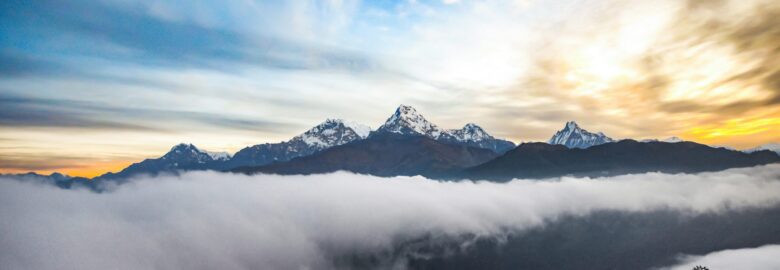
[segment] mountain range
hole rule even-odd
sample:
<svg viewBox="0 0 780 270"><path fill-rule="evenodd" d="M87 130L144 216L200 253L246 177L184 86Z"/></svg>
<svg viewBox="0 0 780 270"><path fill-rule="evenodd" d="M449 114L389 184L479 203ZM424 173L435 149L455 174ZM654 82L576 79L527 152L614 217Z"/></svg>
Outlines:
<svg viewBox="0 0 780 270"><path fill-rule="evenodd" d="M623 140L616 142L603 144L583 149L540 143L531 143L523 144L501 156L485 163L465 170L456 176L469 179L485 179L502 181L517 178L540 178L564 176L595 177L651 172L674 173L693 173L709 171L717 171L737 167L748 167L776 162L780 161L778 154L770 151L758 151L747 153L721 148L716 148L692 142L675 142L671 143L659 141L643 142L632 140Z"/></svg>
<svg viewBox="0 0 780 270"><path fill-rule="evenodd" d="M339 119L328 119L303 133L283 142L258 144L241 149L232 156L227 153L215 153L200 149L192 144L180 144L175 146L167 153L160 158L148 159L131 165L117 173L106 173L96 179L117 180L126 179L135 175L155 175L161 173L176 173L181 171L202 170L222 170L258 167L286 162L296 158L309 156L330 148L372 138L413 137L424 137L442 144L476 148L477 161L482 162L514 148L514 143L493 137L476 124L470 123L459 129L445 130L430 122L411 106L400 105L384 124L374 131L364 125ZM460 168L461 163L455 163L450 168ZM476 165L465 161L465 165Z"/></svg>
<svg viewBox="0 0 780 270"><path fill-rule="evenodd" d="M242 149L234 154L207 151L190 144L177 144L162 156L135 163L116 173L107 173L91 180L58 174L46 175L28 174L19 176L57 184L62 187L69 187L75 183L83 183L92 187L102 180L121 182L137 175L175 174L182 171L203 170L231 171L245 173L303 174L327 173L341 170L381 176L418 175L443 179L480 179L501 181L514 178L537 178L569 175L580 176L596 176L648 172L689 172L712 171L778 162L780 145L770 144L741 152L733 149L703 145L673 137L662 140L615 140L600 132L593 133L582 128L574 121L568 122L545 143L524 143L516 147L512 142L494 137L474 123L468 123L460 129L443 129L429 121L413 107L401 104L380 127L373 131L367 126L339 119L329 119L286 141L253 145Z"/></svg>

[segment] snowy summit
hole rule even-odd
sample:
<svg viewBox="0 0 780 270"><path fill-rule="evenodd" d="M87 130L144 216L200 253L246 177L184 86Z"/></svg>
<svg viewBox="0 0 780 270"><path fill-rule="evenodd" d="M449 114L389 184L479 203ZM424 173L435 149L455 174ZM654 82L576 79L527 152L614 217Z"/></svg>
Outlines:
<svg viewBox="0 0 780 270"><path fill-rule="evenodd" d="M613 139L600 132L594 134L586 130L579 127L577 123L573 121L569 121L562 130L558 131L548 142L550 144L556 144L563 145L570 148L585 148L606 143L613 142Z"/></svg>
<svg viewBox="0 0 780 270"><path fill-rule="evenodd" d="M422 135L438 141L449 143L454 143L467 145L491 150L498 153L502 153L514 147L513 143L508 141L495 138L489 134L479 126L473 123L468 123L461 129L457 129L445 130L430 122L424 117L414 108L410 106L401 104L396 110L377 131L405 135Z"/></svg>

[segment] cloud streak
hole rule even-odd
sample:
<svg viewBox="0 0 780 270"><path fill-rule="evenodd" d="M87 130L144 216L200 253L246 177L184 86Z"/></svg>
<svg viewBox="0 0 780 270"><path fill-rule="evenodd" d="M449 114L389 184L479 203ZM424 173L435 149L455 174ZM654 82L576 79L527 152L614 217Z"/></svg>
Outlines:
<svg viewBox="0 0 780 270"><path fill-rule="evenodd" d="M397 244L424 238L497 238L541 226L563 216L583 216L598 211L645 212L659 210L672 210L693 215L777 206L780 200L780 165L690 175L641 174L598 179L579 179L567 178L544 181L515 181L503 184L484 182L439 182L417 177L380 178L346 173L306 176L239 175L209 172L186 173L180 176L142 177L101 194L83 190L63 190L44 185L4 179L0 182L0 246L0 265L13 269L182 269L332 268L336 258L357 252L383 254ZM395 256L390 256L388 265L404 264ZM420 250L410 249L405 254L425 254Z"/></svg>

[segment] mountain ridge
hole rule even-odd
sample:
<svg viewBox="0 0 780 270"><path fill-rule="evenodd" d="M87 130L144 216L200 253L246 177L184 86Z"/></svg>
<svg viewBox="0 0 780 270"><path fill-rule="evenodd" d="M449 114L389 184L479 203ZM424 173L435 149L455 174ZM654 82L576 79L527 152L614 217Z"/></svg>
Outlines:
<svg viewBox="0 0 780 270"><path fill-rule="evenodd" d="M592 133L582 128L574 121L569 121L545 143L524 143L516 147L512 142L495 138L475 123L468 123L459 129L444 129L430 122L412 106L401 104L377 130L351 121L329 118L289 140L277 143L266 143L245 147L234 154L208 151L187 143L180 143L158 158L149 158L131 165L116 173L107 173L92 179L99 180L123 180L136 175L156 175L162 173L176 174L182 171L199 170L211 170L278 171L283 173L327 171L326 166L382 175L424 173L428 175L463 178L459 171L473 171L478 169L467 167L479 167L501 159L515 152L535 153L539 167L548 170L557 166L558 173L548 171L538 175L600 175L592 172L579 171L566 164L553 164L553 158L562 159L554 154L560 152L579 160L569 161L575 165L590 164L600 159L604 166L614 164L614 160L605 159L605 155L621 156L626 160L633 160L627 153L636 150L648 150L641 147L632 146L619 152L607 154L594 151L595 155L584 160L579 152L589 149L615 148L615 145L627 145L626 141L651 145L660 144L676 145L681 149L700 144L673 137L662 140L652 139L639 142L628 140L615 141L601 132ZM360 168L332 160L333 156L341 155L343 160L354 160L342 154L348 152L357 153L370 160L369 155L389 155L397 158L395 166L387 160L374 159L378 164L361 163L365 167ZM340 150L341 154L328 153L328 158L317 157L327 162L322 166L310 163L311 169L303 168L299 159L312 156L343 145L351 145ZM36 175L27 178L60 180L46 180L57 183L68 183L64 179L82 180L87 178ZM756 153L770 159L760 150L780 148L780 144L769 144L743 151L747 153ZM665 151L651 153L658 156L680 155L679 150L665 147ZM679 164L668 163L656 169L673 172ZM732 156L733 166L744 166L744 159ZM647 153L635 152L639 156L645 156L647 162L659 162ZM353 143L371 140L360 144L371 149L356 149ZM692 166L689 171L681 168L680 172L697 171L708 168ZM727 150L729 156L738 150L706 146L710 148ZM633 164L634 169L628 168L628 172L646 171ZM411 152L410 149L433 155L429 157ZM694 155L687 158L696 160L709 158ZM526 168L529 176L533 177L534 168ZM486 154L474 149L488 150L495 154ZM389 142L402 143L394 149ZM426 169L421 165L427 162L433 167ZM727 168L732 165L724 163L717 168ZM419 143L424 146L408 146L412 142ZM606 173L616 172L615 168L609 167ZM699 147L698 151L714 153ZM681 160L680 162L690 165L690 161ZM356 160L356 166L362 161ZM722 155L727 152L717 152Z"/></svg>
<svg viewBox="0 0 780 270"><path fill-rule="evenodd" d="M586 148L569 148L562 145L554 145L543 143L525 143L497 158L480 165L465 170L457 177L476 180L494 180L503 181L520 178L541 178L567 176L586 177L610 176L624 174L653 172L672 173L693 173L724 170L729 168L748 167L780 162L780 155L770 151L760 151L749 154L723 148L716 148L692 142L643 142L628 139L615 142L607 143Z"/></svg>

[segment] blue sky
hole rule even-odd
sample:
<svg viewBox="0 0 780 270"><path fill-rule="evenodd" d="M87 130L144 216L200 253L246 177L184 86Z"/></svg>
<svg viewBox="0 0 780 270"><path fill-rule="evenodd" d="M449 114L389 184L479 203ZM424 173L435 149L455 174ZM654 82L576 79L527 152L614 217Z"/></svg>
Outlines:
<svg viewBox="0 0 780 270"><path fill-rule="evenodd" d="M98 0L23 1L5 0L0 6L0 169L21 170L107 166L155 156L177 142L191 142L207 149L233 152L247 145L285 140L328 118L343 118L378 127L400 103L411 105L443 128L457 128L473 121L494 135L517 141L545 140L568 120L576 120L586 128L618 138L644 138L676 136L741 147L778 140L770 134L780 125L776 103L778 90L771 75L778 70L772 61L750 62L756 58L771 59L777 25L749 32L754 38L734 36L771 18L754 14L756 5L774 11L779 4L762 0L693 5L711 1L599 1L595 0L411 1L172 1ZM696 25L713 20L713 10L737 19L721 29L704 29ZM740 130L739 136L711 136ZM750 39L763 41L746 47L743 41ZM738 77L731 85L719 82Z"/></svg>

